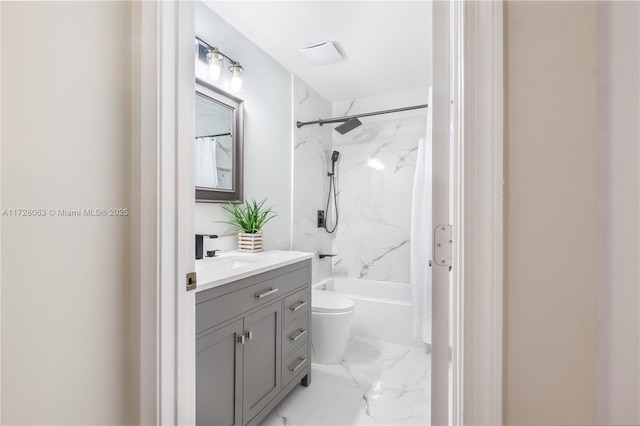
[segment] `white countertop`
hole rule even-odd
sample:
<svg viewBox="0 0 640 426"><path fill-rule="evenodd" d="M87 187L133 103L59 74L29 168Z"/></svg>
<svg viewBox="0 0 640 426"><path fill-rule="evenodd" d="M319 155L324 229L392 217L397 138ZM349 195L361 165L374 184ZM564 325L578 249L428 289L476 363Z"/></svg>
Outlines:
<svg viewBox="0 0 640 426"><path fill-rule="evenodd" d="M195 267L197 275L197 285L196 292L216 287L241 279L255 275L304 260L313 258L314 254L305 252L272 250L255 253L245 253L236 251L224 252L219 254L214 257L201 259L195 261Z"/></svg>

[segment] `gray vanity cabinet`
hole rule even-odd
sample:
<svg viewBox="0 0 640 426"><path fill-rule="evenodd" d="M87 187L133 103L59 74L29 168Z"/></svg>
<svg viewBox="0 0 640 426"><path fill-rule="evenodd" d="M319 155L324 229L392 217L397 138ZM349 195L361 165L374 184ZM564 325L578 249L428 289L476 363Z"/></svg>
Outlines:
<svg viewBox="0 0 640 426"><path fill-rule="evenodd" d="M196 300L196 419L197 425L214 425L241 426L258 424L299 382L306 386L310 384L309 344L311 261L305 260L300 262L197 293Z"/></svg>
<svg viewBox="0 0 640 426"><path fill-rule="evenodd" d="M281 347L280 343L281 327L281 302L279 301L244 318L244 325L247 335L244 347L244 374L243 387L244 391L243 406L243 415L245 419L251 419L262 409L281 391Z"/></svg>
<svg viewBox="0 0 640 426"><path fill-rule="evenodd" d="M242 426L242 381L243 369L237 367L242 365L243 347L236 342L244 335L243 320L238 320L200 338L196 342L196 366L208 365L208 368L197 368L198 377L196 381L196 421L198 425L219 425Z"/></svg>

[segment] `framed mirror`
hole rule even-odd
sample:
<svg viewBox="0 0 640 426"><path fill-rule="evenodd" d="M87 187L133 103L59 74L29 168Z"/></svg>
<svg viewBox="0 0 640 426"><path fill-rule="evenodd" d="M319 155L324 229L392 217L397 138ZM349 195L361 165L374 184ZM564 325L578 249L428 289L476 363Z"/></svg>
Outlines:
<svg viewBox="0 0 640 426"><path fill-rule="evenodd" d="M243 101L197 78L196 82L195 105L195 180L196 202L243 202Z"/></svg>

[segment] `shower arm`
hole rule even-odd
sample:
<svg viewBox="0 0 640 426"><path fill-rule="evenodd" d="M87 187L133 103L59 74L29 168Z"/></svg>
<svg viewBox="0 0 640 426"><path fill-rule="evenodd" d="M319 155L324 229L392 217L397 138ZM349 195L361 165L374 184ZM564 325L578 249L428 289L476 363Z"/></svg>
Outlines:
<svg viewBox="0 0 640 426"><path fill-rule="evenodd" d="M297 128L300 128L306 125L317 124L321 125L325 124L346 122L350 119L392 113L412 110L424 108L428 108L428 104L422 104L418 105L393 109L364 113L348 116L339 117L326 119L321 119L313 121L303 122L297 121L296 124Z"/></svg>

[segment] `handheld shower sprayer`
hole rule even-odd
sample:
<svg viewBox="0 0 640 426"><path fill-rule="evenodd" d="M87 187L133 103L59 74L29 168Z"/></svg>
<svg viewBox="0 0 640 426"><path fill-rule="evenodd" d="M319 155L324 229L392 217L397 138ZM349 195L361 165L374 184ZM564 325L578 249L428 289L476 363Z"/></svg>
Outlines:
<svg viewBox="0 0 640 426"><path fill-rule="evenodd" d="M339 154L339 152L334 150L331 157L332 165L331 174L330 172L329 176L333 176L335 173L335 165L338 160Z"/></svg>
<svg viewBox="0 0 640 426"><path fill-rule="evenodd" d="M332 153L331 158L332 165L331 166L331 172L326 174L329 176L329 190L327 202L326 213L327 217L324 222L324 228L328 233L332 233L336 230L338 222L338 216L337 197L335 181L335 165L338 160L339 156L339 152L334 150ZM335 216L335 221L334 226L330 229L328 225L328 218L332 191L333 191L333 200Z"/></svg>

